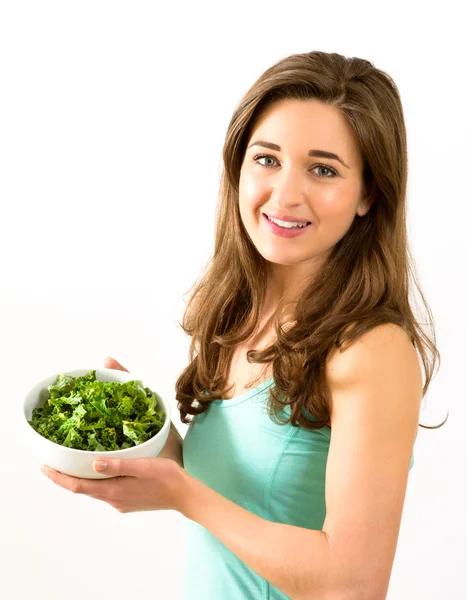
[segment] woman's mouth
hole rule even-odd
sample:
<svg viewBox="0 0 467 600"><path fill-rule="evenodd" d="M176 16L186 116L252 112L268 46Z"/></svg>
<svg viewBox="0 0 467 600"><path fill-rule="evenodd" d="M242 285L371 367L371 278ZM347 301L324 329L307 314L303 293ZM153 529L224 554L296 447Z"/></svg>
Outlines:
<svg viewBox="0 0 467 600"><path fill-rule="evenodd" d="M282 221L275 219L273 220L266 215L267 214L262 213L262 217L268 230L279 237L283 237L287 238L296 237L302 234L310 228L312 224L310 222L306 224L297 222L288 222Z"/></svg>

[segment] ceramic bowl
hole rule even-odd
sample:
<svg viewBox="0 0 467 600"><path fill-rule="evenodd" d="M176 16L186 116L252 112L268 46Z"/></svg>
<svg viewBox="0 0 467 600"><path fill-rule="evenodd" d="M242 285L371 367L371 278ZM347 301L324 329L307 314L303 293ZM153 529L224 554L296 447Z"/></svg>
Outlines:
<svg viewBox="0 0 467 600"><path fill-rule="evenodd" d="M33 386L25 396L23 408L24 424L24 430L27 442L38 463L38 468L42 465L47 465L63 473L77 477L92 479L102 479L110 477L95 471L92 466L94 460L100 457L131 459L156 457L164 447L169 433L171 416L170 407L165 398L150 388L156 395L158 401L156 410L165 412L165 420L162 429L150 439L138 445L121 450L103 451L88 451L75 449L60 445L47 439L35 431L29 423L34 407L44 404L49 396L47 388L55 383L59 373L55 373L40 381ZM85 375L92 370L96 370L96 379L105 382L117 381L122 382L137 380L145 387L144 382L133 374L128 372L104 368L70 370L61 372L77 377Z"/></svg>

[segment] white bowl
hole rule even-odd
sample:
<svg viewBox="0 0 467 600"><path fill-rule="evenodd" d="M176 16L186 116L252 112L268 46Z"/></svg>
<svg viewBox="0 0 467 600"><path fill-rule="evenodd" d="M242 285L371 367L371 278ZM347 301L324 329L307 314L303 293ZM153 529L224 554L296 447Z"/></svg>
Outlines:
<svg viewBox="0 0 467 600"><path fill-rule="evenodd" d="M147 441L133 447L120 450L106 451L86 451L71 448L54 443L36 432L29 422L32 417L32 411L39 404L44 404L40 400L40 393L55 383L59 372L39 382L30 389L25 398L23 407L25 431L27 442L40 465L47 465L63 473L80 478L97 479L107 478L110 476L94 471L92 464L95 459L102 457L129 459L155 457L160 453L166 443L169 432L171 416L169 403L159 394L152 390L156 395L158 402L156 409L165 413L165 421L161 430L154 436ZM132 380L138 380L144 386L143 380L128 372L104 368L90 368L61 371L74 377L83 376L93 370L96 370L96 379L105 382L113 381L126 382Z"/></svg>

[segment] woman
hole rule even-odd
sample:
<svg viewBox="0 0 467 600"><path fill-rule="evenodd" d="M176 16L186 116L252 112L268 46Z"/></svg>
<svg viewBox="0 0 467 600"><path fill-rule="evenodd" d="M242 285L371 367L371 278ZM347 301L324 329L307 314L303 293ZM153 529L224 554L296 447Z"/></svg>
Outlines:
<svg viewBox="0 0 467 600"><path fill-rule="evenodd" d="M319 52L288 56L267 70L243 97L229 124L223 152L224 163L214 253L208 270L194 289L181 326L192 338L189 363L175 385L182 423L192 423L183 442L173 426L164 452L153 460L103 461L107 474L128 476L102 481L79 480L48 470L48 475L59 485L106 501L120 511L174 509L188 517L186 599L300 598L381 600L386 597L397 541L422 399L428 388L439 356L432 327L431 338L423 332L410 307L410 277L420 292L432 326L432 317L414 274L407 238L406 217L407 154L405 123L399 94L393 80L366 60ZM124 368L111 358L105 366ZM418 353L426 372L424 384Z"/></svg>

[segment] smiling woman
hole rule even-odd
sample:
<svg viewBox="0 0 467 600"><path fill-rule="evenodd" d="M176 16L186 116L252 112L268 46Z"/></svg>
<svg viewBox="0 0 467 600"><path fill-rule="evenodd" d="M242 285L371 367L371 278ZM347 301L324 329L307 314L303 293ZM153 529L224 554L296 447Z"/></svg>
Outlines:
<svg viewBox="0 0 467 600"><path fill-rule="evenodd" d="M406 216L407 160L406 132L399 92L391 77L364 59L317 51L286 57L264 72L240 102L228 126L223 153L224 170L221 185L214 256L207 273L194 289L181 325L192 338L189 365L177 381L176 390L183 422L190 423L187 417L207 410L211 401L228 396L234 380L228 377L241 354L244 365L264 364L270 376L274 372L275 389L271 390L271 412L277 416L284 406L291 406L291 423L313 428L329 423L330 403L324 367L334 348L345 348L376 326L391 322L405 331L421 359L425 373L423 392L425 396L439 358L431 312L419 285L408 242ZM417 289L427 312L420 321L416 318L409 299ZM306 407L319 419L311 425L301 412ZM310 223L306 228L290 228L283 223ZM255 372L256 377L244 384L252 384L264 374Z"/></svg>
<svg viewBox="0 0 467 600"><path fill-rule="evenodd" d="M384 600L387 592L397 543L409 471L414 464L413 447L418 432L420 403L427 390L440 352L416 319L411 306L411 282L418 288L408 246L406 216L407 150L403 112L397 88L391 78L366 60L319 52L286 57L264 73L242 99L229 124L224 149L224 165L214 253L210 267L193 292L181 325L192 338L189 364L176 382L176 396L182 421L191 424L183 441L171 431L166 445L158 458L134 460L105 460L94 467L116 478L99 482L88 482L47 470L47 475L62 487L101 499L123 512L138 510L177 510L187 517L185 600L256 599ZM419 354L426 370L424 383Z"/></svg>
<svg viewBox="0 0 467 600"><path fill-rule="evenodd" d="M438 357L431 313L419 286L409 248L406 221L407 147L405 126L399 93L391 77L366 60L318 51L286 57L264 72L240 101L228 126L223 152L224 161L213 260L193 291L181 325L191 339L190 362L175 385L182 422L190 424L183 446L184 466L190 475L188 499L183 512L192 522L188 527L186 600L226 597L275 599L316 597L382 600L386 595L396 548L409 470L414 465L413 448L417 433L420 403L429 386ZM419 291L428 315L419 323L411 307L412 285Z"/></svg>

